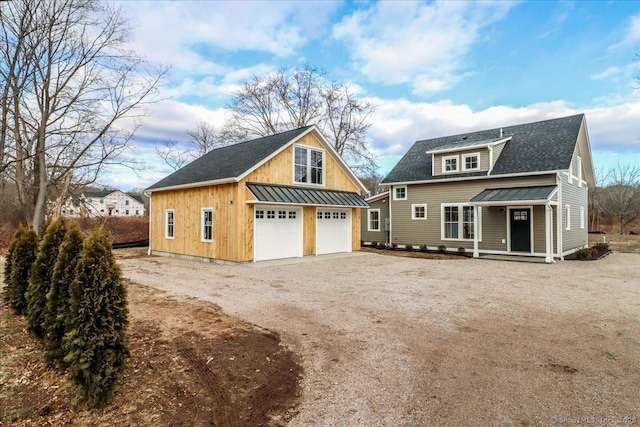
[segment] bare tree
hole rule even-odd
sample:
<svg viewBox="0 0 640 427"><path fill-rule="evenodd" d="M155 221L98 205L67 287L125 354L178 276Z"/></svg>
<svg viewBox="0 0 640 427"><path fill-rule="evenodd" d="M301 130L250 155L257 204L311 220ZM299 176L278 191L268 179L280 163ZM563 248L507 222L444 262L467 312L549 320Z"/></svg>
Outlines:
<svg viewBox="0 0 640 427"><path fill-rule="evenodd" d="M213 149L223 145L218 132L214 125L207 121L201 121L196 124L194 129L184 131L190 139L186 142L190 145L190 152L194 158L194 159L200 157Z"/></svg>
<svg viewBox="0 0 640 427"><path fill-rule="evenodd" d="M176 140L169 139L162 142L162 146L156 145L155 150L157 155L169 166L175 171L181 168L189 162L190 158L188 150L181 148Z"/></svg>
<svg viewBox="0 0 640 427"><path fill-rule="evenodd" d="M600 191L600 202L603 210L618 220L620 225L620 234L624 234L625 227L640 216L640 165L618 164L609 170L606 178L607 186Z"/></svg>
<svg viewBox="0 0 640 427"><path fill-rule="evenodd" d="M308 65L302 68L284 69L272 75L258 76L244 82L243 87L234 93L229 106L233 116L225 123L222 132L222 139L232 142L239 142L254 137L261 137L304 126L315 124L336 150L355 171L361 174L367 174L376 171L375 157L367 148L366 133L370 126L369 119L374 109L373 105L356 98L350 86L335 82L326 82L325 72L317 68Z"/></svg>
<svg viewBox="0 0 640 427"><path fill-rule="evenodd" d="M184 131L188 138L186 143L181 145L177 140L167 140L163 141L162 146L156 146L156 154L168 165L175 171L181 168L189 162L198 158L207 153L213 149L224 145L219 133L212 123L205 121L199 121L193 129Z"/></svg>
<svg viewBox="0 0 640 427"><path fill-rule="evenodd" d="M125 47L130 31L127 21L120 10L111 3L94 0L17 0L0 3L0 52L2 121L0 129L0 174L9 173L17 188L17 195L25 218L39 232L51 191L62 184L66 175L71 174L75 184L93 182L104 168L113 163L135 166L135 160L126 158L126 151L140 120L147 112L145 107L154 102L153 96L167 70L149 67L140 57ZM128 130L122 123L129 120Z"/></svg>

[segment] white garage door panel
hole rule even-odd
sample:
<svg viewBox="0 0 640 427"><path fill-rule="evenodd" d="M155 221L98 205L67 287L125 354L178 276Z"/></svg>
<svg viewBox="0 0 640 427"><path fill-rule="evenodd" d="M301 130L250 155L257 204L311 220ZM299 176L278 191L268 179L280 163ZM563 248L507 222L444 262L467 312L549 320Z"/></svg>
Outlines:
<svg viewBox="0 0 640 427"><path fill-rule="evenodd" d="M254 208L255 228L254 253L254 261L298 257L302 256L302 212L298 209L288 209L280 207L258 207Z"/></svg>
<svg viewBox="0 0 640 427"><path fill-rule="evenodd" d="M323 209L318 209L316 219L317 229L317 249L316 254L320 255L324 254L344 252L351 252L352 248L351 239L351 210Z"/></svg>

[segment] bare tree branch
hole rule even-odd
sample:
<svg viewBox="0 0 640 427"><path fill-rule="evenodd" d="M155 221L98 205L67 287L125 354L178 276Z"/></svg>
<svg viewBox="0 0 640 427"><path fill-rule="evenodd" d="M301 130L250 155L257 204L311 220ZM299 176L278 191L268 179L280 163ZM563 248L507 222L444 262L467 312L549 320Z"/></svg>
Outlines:
<svg viewBox="0 0 640 427"><path fill-rule="evenodd" d="M132 129L123 129L120 124L125 119L137 120L146 114L146 108L158 100L153 98L169 69L149 67L138 55L126 49L126 42L131 30L121 10L111 4L95 0L18 0L0 3L0 65L0 72L2 119L0 130L0 174L4 180L10 170L27 221L39 230L50 194L68 176L73 176L72 187L93 182L105 166L116 163L136 167L137 163L125 157L138 124Z"/></svg>
<svg viewBox="0 0 640 427"><path fill-rule="evenodd" d="M308 65L302 68L283 69L272 75L256 76L244 82L243 87L234 94L229 106L233 116L225 123L221 133L221 139L231 142L240 142L252 137L261 137L312 124L316 124L325 137L330 141L336 150L357 173L366 175L376 171L375 156L367 148L366 133L370 126L369 120L374 108L372 104L357 99L348 85L326 81L324 71Z"/></svg>

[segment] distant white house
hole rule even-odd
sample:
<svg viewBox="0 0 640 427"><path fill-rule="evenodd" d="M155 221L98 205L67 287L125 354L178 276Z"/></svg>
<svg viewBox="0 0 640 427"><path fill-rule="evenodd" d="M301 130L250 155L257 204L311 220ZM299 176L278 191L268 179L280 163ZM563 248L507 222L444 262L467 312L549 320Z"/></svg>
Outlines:
<svg viewBox="0 0 640 427"><path fill-rule="evenodd" d="M133 194L128 194L118 190L107 190L96 192L84 192L78 199L70 200L63 206L62 214L69 217L96 217L105 216L130 217L143 216L145 212L144 202L141 195Z"/></svg>

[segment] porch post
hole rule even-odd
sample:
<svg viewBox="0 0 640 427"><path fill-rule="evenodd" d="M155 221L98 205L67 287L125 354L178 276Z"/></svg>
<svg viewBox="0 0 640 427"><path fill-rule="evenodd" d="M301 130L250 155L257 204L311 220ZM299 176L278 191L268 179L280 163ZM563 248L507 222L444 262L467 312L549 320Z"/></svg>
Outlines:
<svg viewBox="0 0 640 427"><path fill-rule="evenodd" d="M545 248L545 263L553 263L552 248L553 224L551 206L547 203L545 206Z"/></svg>
<svg viewBox="0 0 640 427"><path fill-rule="evenodd" d="M478 206L474 204L474 244L473 257L478 259L479 255L478 240L479 236L478 219Z"/></svg>

